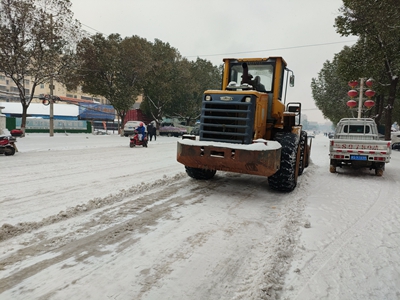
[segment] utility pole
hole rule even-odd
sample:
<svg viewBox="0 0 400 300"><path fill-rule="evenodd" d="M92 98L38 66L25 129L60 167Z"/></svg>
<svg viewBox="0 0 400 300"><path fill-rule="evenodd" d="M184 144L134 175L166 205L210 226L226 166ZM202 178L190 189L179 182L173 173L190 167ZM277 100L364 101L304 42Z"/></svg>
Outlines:
<svg viewBox="0 0 400 300"><path fill-rule="evenodd" d="M360 119L361 117L362 108L363 98L363 92L364 82L364 78L360 78L360 90L359 95L358 112L358 117L356 118Z"/></svg>
<svg viewBox="0 0 400 300"><path fill-rule="evenodd" d="M49 127L49 131L50 137L54 136L54 109L53 92L53 78L51 75L50 82L50 112Z"/></svg>
<svg viewBox="0 0 400 300"><path fill-rule="evenodd" d="M53 75L51 72L50 83L50 107L49 126L49 133L50 137L53 137L54 135L54 109L53 92L54 94L53 87L54 89L53 82ZM52 13L50 16L50 24L51 32L53 26ZM53 72L53 70L50 71Z"/></svg>
<svg viewBox="0 0 400 300"><path fill-rule="evenodd" d="M370 109L375 105L374 101L370 99L375 95L375 91L368 89L369 88L371 88L373 84L373 80L371 78L365 81L365 78L360 78L360 84L359 93L355 89L355 88L358 84L359 83L355 80L350 81L348 84L352 89L347 93L349 97L350 95L351 100L347 101L347 106L351 109L355 108L357 106L357 102L352 99L355 97L359 94L358 110L358 114L357 118L360 119L363 110L362 108L363 104L366 108L366 110ZM365 94L368 98L368 100L367 100L363 103L364 84L365 83L367 90Z"/></svg>

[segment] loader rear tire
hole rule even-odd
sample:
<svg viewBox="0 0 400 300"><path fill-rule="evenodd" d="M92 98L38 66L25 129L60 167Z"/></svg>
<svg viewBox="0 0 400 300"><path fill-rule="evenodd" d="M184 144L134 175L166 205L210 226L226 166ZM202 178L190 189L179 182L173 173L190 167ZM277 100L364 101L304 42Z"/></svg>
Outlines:
<svg viewBox="0 0 400 300"><path fill-rule="evenodd" d="M212 178L213 178L216 173L216 170L212 170L196 168L189 167L185 166L186 172L190 177L199 180L208 180Z"/></svg>
<svg viewBox="0 0 400 300"><path fill-rule="evenodd" d="M299 162L297 161L298 155L297 156L298 146L299 140L297 135L292 133L277 133L275 138L281 145L281 160L280 169L273 175L268 178L270 188L282 192L289 192L293 191L297 184L298 168Z"/></svg>
<svg viewBox="0 0 400 300"><path fill-rule="evenodd" d="M307 136L306 143L306 148L307 152L305 160L305 167L306 169L309 165L311 151L312 143L312 139L308 139L308 138ZM310 144L307 143L310 141Z"/></svg>
<svg viewBox="0 0 400 300"><path fill-rule="evenodd" d="M298 174L299 176L303 174L304 169L307 167L306 164L308 152L307 137L307 132L305 131L301 131L300 140L300 158Z"/></svg>

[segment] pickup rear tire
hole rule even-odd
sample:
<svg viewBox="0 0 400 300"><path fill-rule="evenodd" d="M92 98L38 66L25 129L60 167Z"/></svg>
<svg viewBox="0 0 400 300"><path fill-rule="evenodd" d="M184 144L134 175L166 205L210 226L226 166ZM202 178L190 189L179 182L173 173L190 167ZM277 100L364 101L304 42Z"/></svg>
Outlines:
<svg viewBox="0 0 400 300"><path fill-rule="evenodd" d="M381 176L382 176L385 169L385 163L379 163L381 164L377 164L375 170L375 175L380 177Z"/></svg>
<svg viewBox="0 0 400 300"><path fill-rule="evenodd" d="M336 173L336 170L337 164L336 160L331 159L330 162L330 173Z"/></svg>
<svg viewBox="0 0 400 300"><path fill-rule="evenodd" d="M191 178L193 178L197 180L208 180L212 178L213 178L216 173L216 170L212 170L196 168L189 167L185 166L186 172Z"/></svg>
<svg viewBox="0 0 400 300"><path fill-rule="evenodd" d="M293 191L297 184L298 171L299 163L297 152L299 148L299 140L297 135L292 133L277 133L275 139L277 141L281 144L281 158L280 169L272 176L268 177L268 181L270 188L282 192L289 192Z"/></svg>

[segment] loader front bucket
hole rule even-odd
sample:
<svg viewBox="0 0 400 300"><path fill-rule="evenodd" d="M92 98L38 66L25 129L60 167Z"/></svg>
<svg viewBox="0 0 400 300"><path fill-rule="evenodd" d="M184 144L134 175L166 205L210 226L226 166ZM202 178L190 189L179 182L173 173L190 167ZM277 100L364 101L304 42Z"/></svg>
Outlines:
<svg viewBox="0 0 400 300"><path fill-rule="evenodd" d="M210 170L219 170L238 173L257 175L269 177L278 171L280 167L281 153L281 145L275 141L271 141L259 140L252 144L246 145L214 142L198 141L186 139L178 141L177 154L177 161L188 167Z"/></svg>

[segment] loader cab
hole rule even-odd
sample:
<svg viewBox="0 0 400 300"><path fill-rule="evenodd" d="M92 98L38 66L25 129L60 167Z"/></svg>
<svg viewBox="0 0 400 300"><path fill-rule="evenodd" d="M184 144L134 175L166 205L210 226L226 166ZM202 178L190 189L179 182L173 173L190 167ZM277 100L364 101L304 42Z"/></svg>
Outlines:
<svg viewBox="0 0 400 300"><path fill-rule="evenodd" d="M275 99L282 100L284 76L286 62L280 57L269 57L271 58L238 60L236 59L224 59L225 66L223 82L223 89L231 90L235 88L247 89L250 89L271 94L273 94Z"/></svg>
<svg viewBox="0 0 400 300"><path fill-rule="evenodd" d="M268 57L270 58L224 59L224 69L222 85L222 90L208 90L204 92L202 104L202 111L200 119L200 129L199 140L243 144L250 144L257 139L271 139L274 133L275 128L282 129L284 116L285 105L282 101L283 85L286 76L284 76L286 70L286 62L280 57Z"/></svg>

